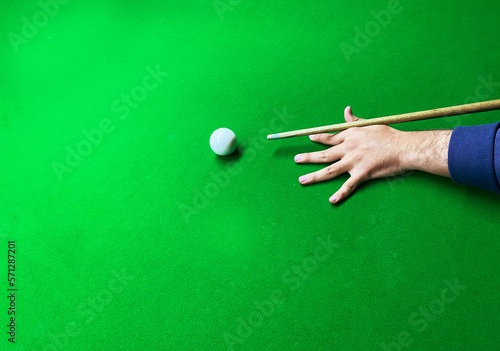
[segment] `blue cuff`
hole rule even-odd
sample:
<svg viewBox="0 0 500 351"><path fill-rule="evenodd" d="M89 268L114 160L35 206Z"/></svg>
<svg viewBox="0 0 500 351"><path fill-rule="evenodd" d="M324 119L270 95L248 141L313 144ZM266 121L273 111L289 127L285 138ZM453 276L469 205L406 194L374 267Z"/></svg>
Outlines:
<svg viewBox="0 0 500 351"><path fill-rule="evenodd" d="M448 165L450 174L452 178L456 183L474 186L492 191L500 194L499 180L500 178L500 138L499 123L467 127L458 127L453 131L450 142L448 153Z"/></svg>
<svg viewBox="0 0 500 351"><path fill-rule="evenodd" d="M500 187L500 126L497 131L495 139L494 154L494 164L496 179L497 183L497 187Z"/></svg>

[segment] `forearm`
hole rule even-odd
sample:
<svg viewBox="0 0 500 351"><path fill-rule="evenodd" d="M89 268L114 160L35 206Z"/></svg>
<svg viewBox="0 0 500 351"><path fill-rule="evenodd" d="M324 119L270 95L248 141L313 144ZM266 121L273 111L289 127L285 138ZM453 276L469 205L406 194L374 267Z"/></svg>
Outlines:
<svg viewBox="0 0 500 351"><path fill-rule="evenodd" d="M401 161L405 170L418 170L446 177L450 177L448 166L448 151L452 130L434 130L432 131L405 132L401 136Z"/></svg>

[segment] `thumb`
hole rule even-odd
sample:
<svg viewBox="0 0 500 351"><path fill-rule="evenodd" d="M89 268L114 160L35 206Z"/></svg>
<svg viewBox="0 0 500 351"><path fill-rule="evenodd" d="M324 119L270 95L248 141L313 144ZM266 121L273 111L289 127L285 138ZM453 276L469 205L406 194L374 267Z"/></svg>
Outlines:
<svg viewBox="0 0 500 351"><path fill-rule="evenodd" d="M360 120L364 120L353 115L352 110L350 106L348 106L347 108L346 106L344 113L345 121L348 122L352 122Z"/></svg>

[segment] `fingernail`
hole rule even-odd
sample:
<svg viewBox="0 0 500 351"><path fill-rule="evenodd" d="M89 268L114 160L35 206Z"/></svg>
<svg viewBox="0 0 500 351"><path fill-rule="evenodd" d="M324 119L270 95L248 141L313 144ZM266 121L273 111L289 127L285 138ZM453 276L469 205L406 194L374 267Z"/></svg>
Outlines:
<svg viewBox="0 0 500 351"><path fill-rule="evenodd" d="M302 155L296 155L294 159L296 163L297 162L300 162L302 159Z"/></svg>
<svg viewBox="0 0 500 351"><path fill-rule="evenodd" d="M316 140L317 139L317 135L315 134L309 136L311 140Z"/></svg>
<svg viewBox="0 0 500 351"><path fill-rule="evenodd" d="M301 176L299 179L300 184L301 183L303 183L307 182L308 178L308 177L306 174L305 176Z"/></svg>
<svg viewBox="0 0 500 351"><path fill-rule="evenodd" d="M331 203L335 203L339 200L338 199L337 195L333 195L329 200Z"/></svg>

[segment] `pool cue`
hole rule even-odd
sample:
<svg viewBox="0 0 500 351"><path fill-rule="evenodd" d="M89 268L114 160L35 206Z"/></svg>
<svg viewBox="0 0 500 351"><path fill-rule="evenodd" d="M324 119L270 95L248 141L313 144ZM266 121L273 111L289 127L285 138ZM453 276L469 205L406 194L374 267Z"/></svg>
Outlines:
<svg viewBox="0 0 500 351"><path fill-rule="evenodd" d="M359 127L375 125L384 125L407 122L435 118L461 115L496 110L500 110L500 99L481 102L455 106L423 111L403 114L369 119L352 122L331 125L313 128L292 131L268 135L267 140L274 140L307 135L322 133L342 131L354 127Z"/></svg>

